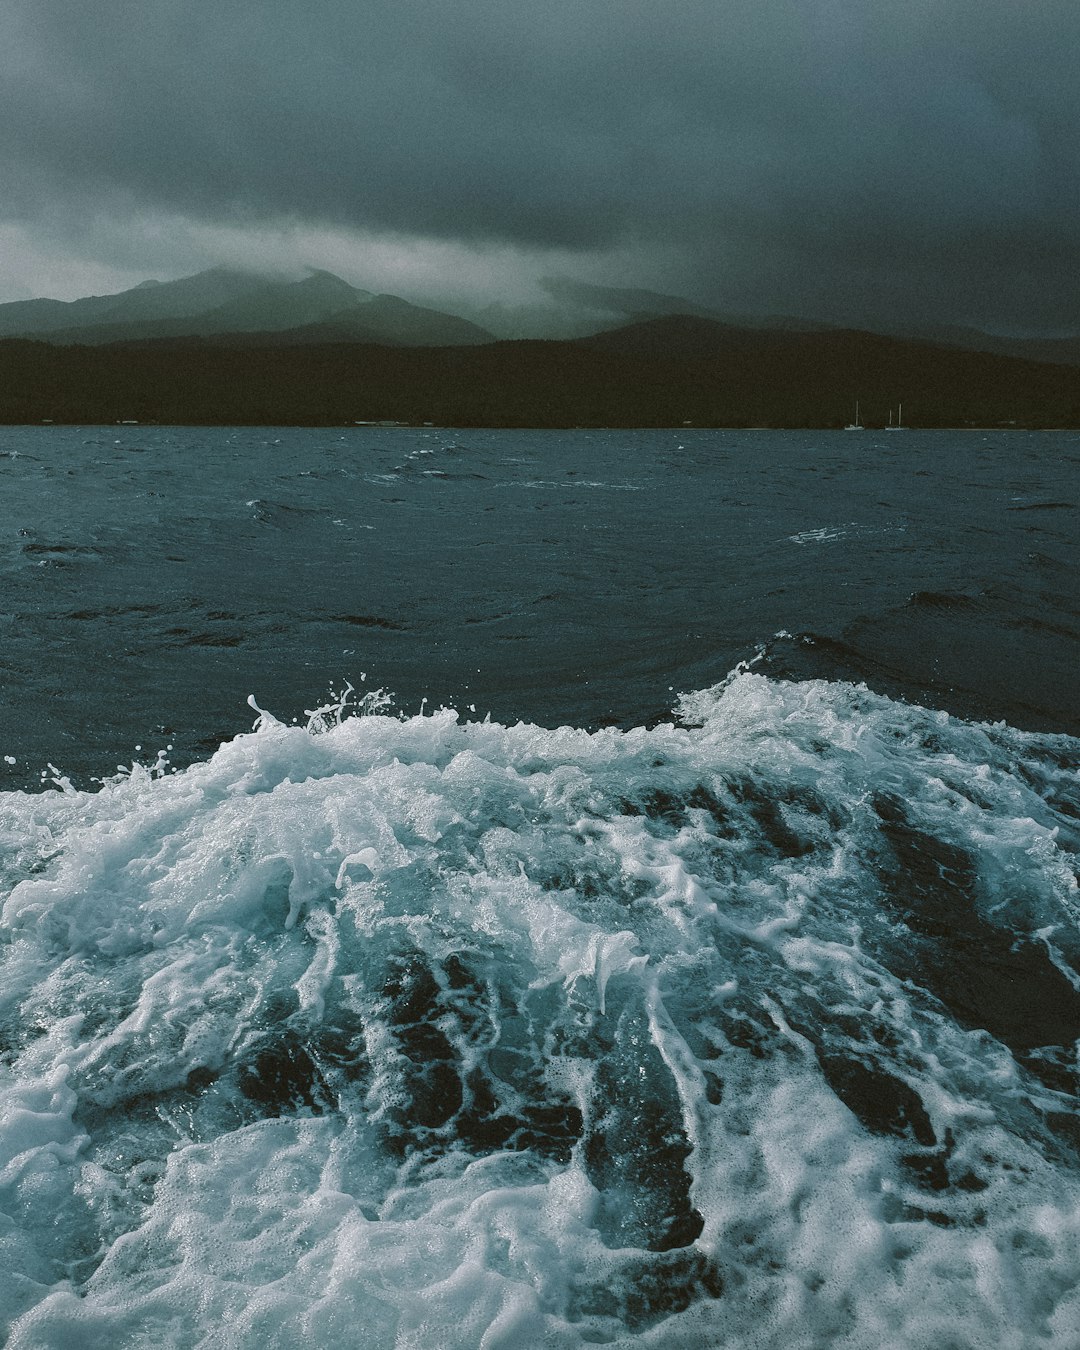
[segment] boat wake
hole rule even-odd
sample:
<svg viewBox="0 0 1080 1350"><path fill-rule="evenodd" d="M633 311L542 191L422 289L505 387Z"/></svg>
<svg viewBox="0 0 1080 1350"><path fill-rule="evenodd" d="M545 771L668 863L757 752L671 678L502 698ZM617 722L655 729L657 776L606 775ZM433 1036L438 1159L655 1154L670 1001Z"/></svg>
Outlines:
<svg viewBox="0 0 1080 1350"><path fill-rule="evenodd" d="M370 699L357 717L321 708L304 729L268 717L183 772L140 765L100 787L0 795L0 867L3 877L0 1109L0 1318L12 1347L356 1345L470 1347L629 1345L673 1347L1074 1346L1080 1318L1080 1139L1076 1045L1080 1030L1080 742L953 719L833 681L782 682L746 671L680 701L676 723L624 732L463 721L454 710L399 719Z"/></svg>

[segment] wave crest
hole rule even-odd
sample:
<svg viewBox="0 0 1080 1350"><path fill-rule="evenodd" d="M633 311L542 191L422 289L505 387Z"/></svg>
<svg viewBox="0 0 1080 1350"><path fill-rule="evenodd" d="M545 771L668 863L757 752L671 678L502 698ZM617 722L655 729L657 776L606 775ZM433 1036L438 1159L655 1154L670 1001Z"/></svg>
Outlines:
<svg viewBox="0 0 1080 1350"><path fill-rule="evenodd" d="M951 1337L1068 1345L1080 1315L1080 1142L1075 1043L1080 1030L1078 742L962 722L842 684L776 682L747 671L681 700L678 723L625 732L464 721L452 709L404 719L335 699L299 729L261 714L257 729L176 775L139 767L93 792L5 793L2 801L4 1136L0 1191L14 1279L0 1298L12 1345L190 1343L185 1326L229 1328L235 1344L351 1344L360 1324L371 1346L631 1343L690 1346L940 1344Z"/></svg>

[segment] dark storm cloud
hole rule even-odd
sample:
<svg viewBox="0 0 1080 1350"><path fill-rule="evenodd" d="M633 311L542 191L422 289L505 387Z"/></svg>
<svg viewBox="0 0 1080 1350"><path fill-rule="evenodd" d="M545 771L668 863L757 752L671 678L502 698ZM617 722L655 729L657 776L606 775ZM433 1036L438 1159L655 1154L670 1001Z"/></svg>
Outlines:
<svg viewBox="0 0 1080 1350"><path fill-rule="evenodd" d="M263 1L209 0L0 0L0 156L8 216L30 221L94 209L148 211L219 223L282 219L467 242L592 251L664 248L673 260L667 280L707 297L868 318L878 305L929 317L1035 325L1074 323L1080 310L1080 132L1074 67L1080 23L1077 0L914 0L890 6L874 0L374 0Z"/></svg>

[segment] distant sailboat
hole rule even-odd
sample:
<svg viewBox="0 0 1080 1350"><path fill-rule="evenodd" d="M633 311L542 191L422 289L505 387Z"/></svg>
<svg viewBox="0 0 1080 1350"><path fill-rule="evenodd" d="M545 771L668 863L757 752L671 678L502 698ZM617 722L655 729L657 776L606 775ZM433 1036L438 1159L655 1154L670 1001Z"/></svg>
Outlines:
<svg viewBox="0 0 1080 1350"><path fill-rule="evenodd" d="M857 399L855 407L855 414L854 421L845 427L846 430L855 431L864 429L860 419L859 403Z"/></svg>
<svg viewBox="0 0 1080 1350"><path fill-rule="evenodd" d="M894 425L892 418L892 411L890 408L889 417L889 424L882 430L891 431L896 431L904 429L902 422L902 402L898 406L897 420Z"/></svg>

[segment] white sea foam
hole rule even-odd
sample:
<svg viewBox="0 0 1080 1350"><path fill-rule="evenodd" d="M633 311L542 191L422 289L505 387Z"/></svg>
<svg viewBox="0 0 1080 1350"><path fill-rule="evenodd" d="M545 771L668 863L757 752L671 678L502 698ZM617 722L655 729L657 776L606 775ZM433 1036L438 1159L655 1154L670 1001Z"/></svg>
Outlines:
<svg viewBox="0 0 1080 1350"><path fill-rule="evenodd" d="M964 723L833 683L781 684L744 671L719 688L683 698L679 724L622 732L464 722L452 710L408 719L317 710L310 731L260 716L259 726L180 774L138 767L93 793L59 789L0 797L4 977L0 986L0 1318L14 1347L566 1347L600 1343L662 1347L1075 1347L1080 1319L1080 1133L1075 1129L1080 950L1076 871L1077 743Z"/></svg>

